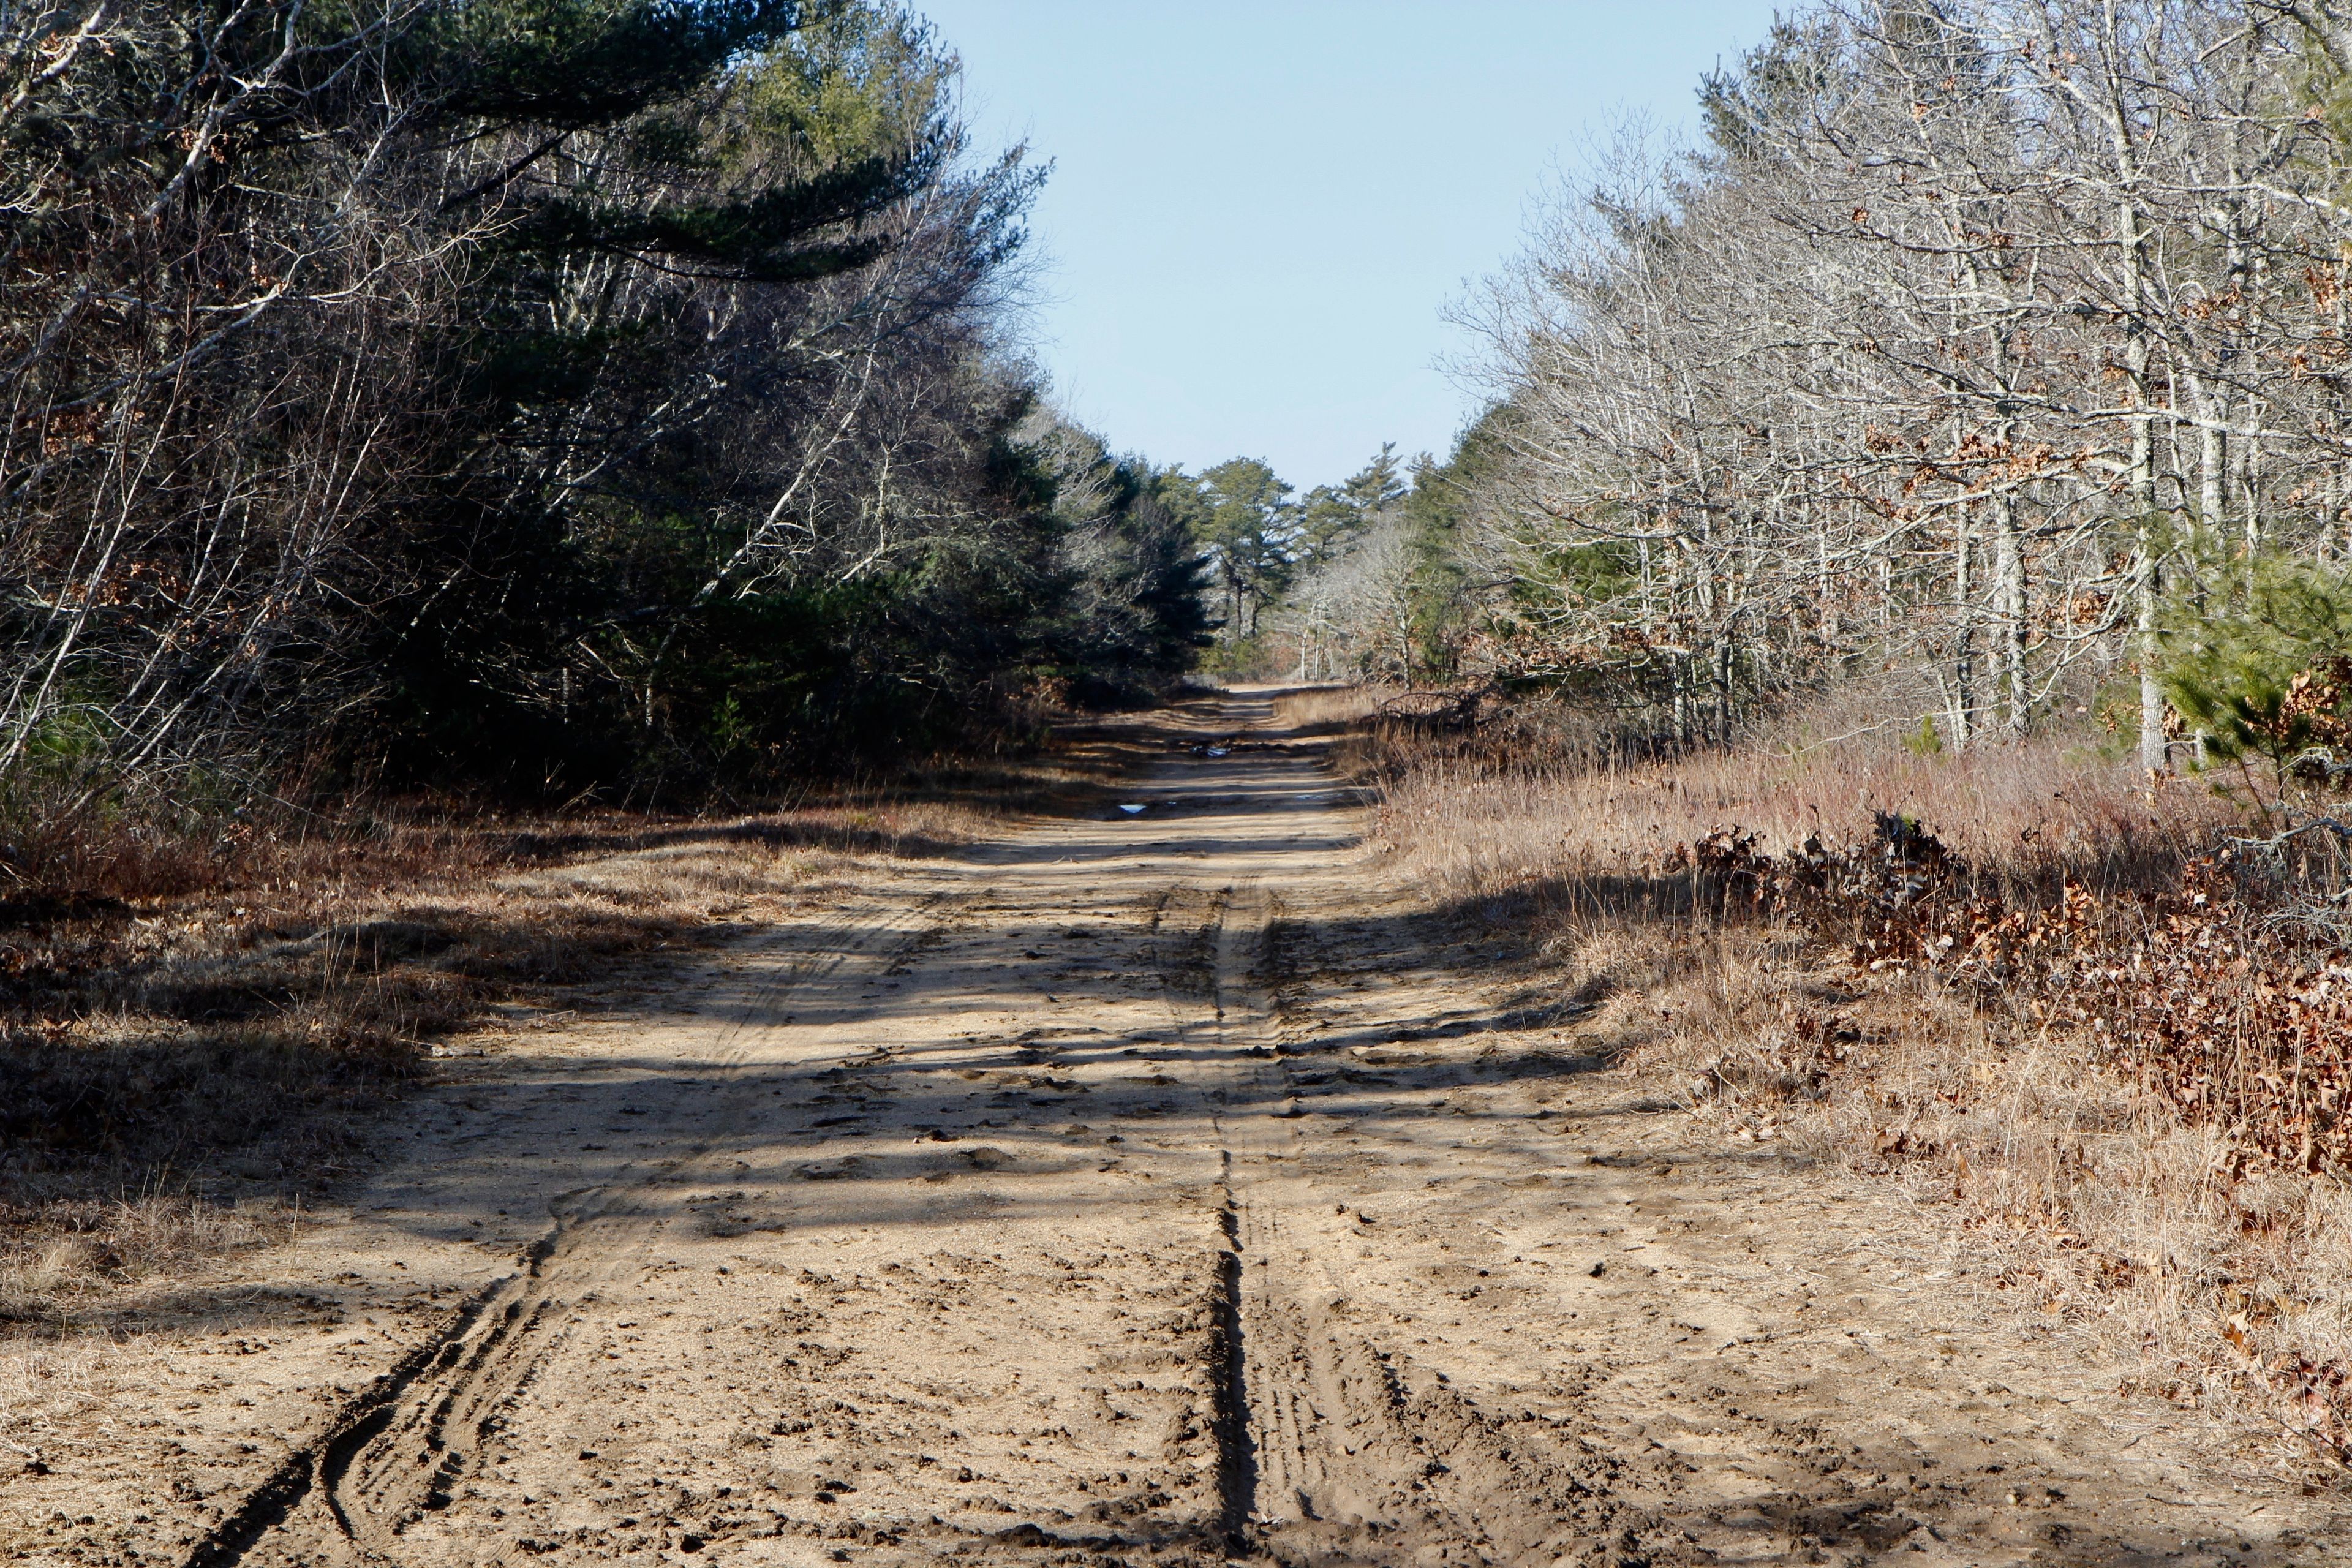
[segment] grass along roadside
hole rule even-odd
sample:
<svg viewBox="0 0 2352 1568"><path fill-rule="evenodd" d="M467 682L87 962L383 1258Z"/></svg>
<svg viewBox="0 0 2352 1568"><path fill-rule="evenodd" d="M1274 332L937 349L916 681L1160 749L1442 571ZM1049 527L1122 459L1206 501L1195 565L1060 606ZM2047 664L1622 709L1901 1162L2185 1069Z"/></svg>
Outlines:
<svg viewBox="0 0 2352 1568"><path fill-rule="evenodd" d="M723 817L585 813L524 815L425 802L384 803L339 824L303 819L197 842L96 836L0 898L0 1338L36 1342L165 1323L183 1287L296 1231L303 1214L366 1173L384 1124L416 1088L462 1068L499 1033L561 1022L588 980L610 982L620 964L655 984L664 957L838 895L877 861L936 853L1002 830L1014 817L1091 800L1131 764L1132 742L1117 725L1069 730L1050 750L1028 759L931 767L810 796L783 809ZM24 1361L17 1381L45 1387L70 1360Z"/></svg>
<svg viewBox="0 0 2352 1568"><path fill-rule="evenodd" d="M2341 1474L2352 1458L2352 1133L2336 1111L2352 1082L2343 942L2324 914L2345 868L2327 845L2211 853L2243 830L2232 806L2196 782L2147 776L2051 741L1925 757L1882 740L1771 745L1615 767L1559 761L1444 723L1364 717L1345 749L1358 776L1380 786L1382 847L1431 895L1534 935L1560 1025L1733 1140L1765 1142L1881 1184L1964 1240L1965 1266L1941 1284L1972 1310L2022 1312L2103 1359L2127 1394L2217 1417L2208 1431L2262 1464Z"/></svg>

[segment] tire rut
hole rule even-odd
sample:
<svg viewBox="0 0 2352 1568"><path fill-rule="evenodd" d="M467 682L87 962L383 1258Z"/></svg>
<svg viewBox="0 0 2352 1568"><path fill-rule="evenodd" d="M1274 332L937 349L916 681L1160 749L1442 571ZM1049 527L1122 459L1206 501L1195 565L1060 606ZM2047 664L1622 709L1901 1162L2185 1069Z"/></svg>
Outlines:
<svg viewBox="0 0 2352 1568"><path fill-rule="evenodd" d="M184 1568L236 1568L276 1530L289 1554L350 1552L363 1561L399 1562L407 1527L449 1506L455 1488L506 1425L510 1412L565 1337L572 1304L623 1272L657 1227L649 1194L706 1158L717 1142L717 1133L685 1140L678 1153L632 1173L622 1182L563 1195L553 1226L524 1255L522 1271L496 1279L451 1312L441 1329L338 1411L317 1438L299 1447L188 1553ZM885 969L952 918L951 895L936 894L832 928L823 952L793 963L753 991L746 1014L776 1016L783 996L827 980L885 941L879 958ZM702 1070L730 1074L751 1059L758 1031L740 1025ZM720 1107L705 1123L721 1129L738 1124L751 1105L731 1103L722 1084Z"/></svg>
<svg viewBox="0 0 2352 1568"><path fill-rule="evenodd" d="M1299 1160L1298 1105L1286 1053L1275 1038L1274 998L1286 982L1283 902L1259 884L1226 889L1213 940L1216 1026L1237 1080L1223 1089L1215 1121L1224 1144L1223 1263L1230 1344L1241 1352L1227 1375L1239 1416L1227 1424L1230 1474L1249 1483L1246 1539L1254 1552L1299 1568L1383 1564L1443 1552L1470 1562L1582 1561L1690 1562L1687 1542L1650 1506L1623 1495L1624 1468L1597 1443L1532 1414L1492 1415L1448 1386L1444 1375L1355 1331L1333 1308L1344 1291L1314 1248L1294 1235L1282 1171Z"/></svg>

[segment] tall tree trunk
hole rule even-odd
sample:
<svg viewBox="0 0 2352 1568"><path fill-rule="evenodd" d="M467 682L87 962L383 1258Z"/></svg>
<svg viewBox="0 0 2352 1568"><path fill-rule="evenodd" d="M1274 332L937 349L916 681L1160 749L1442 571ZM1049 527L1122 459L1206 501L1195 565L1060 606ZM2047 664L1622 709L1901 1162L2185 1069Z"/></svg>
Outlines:
<svg viewBox="0 0 2352 1568"><path fill-rule="evenodd" d="M1996 679L2000 684L2006 730L2012 738L2023 738L2030 726L2030 690L2027 666L2027 590L2022 545L2017 522L2015 496L2003 490L1992 501L1995 592L1999 643Z"/></svg>
<svg viewBox="0 0 2352 1568"><path fill-rule="evenodd" d="M2251 395L2246 398L2242 435L2233 445L2232 463L2240 501L2242 508L2243 541L2250 579L2255 561L2263 546L2261 488L2262 454L2259 440L2263 414L2261 399Z"/></svg>
<svg viewBox="0 0 2352 1568"><path fill-rule="evenodd" d="M2126 331L2125 367L2131 405L2127 493L2132 509L2135 548L2132 578L2139 703L2138 752L2141 765L2153 772L2166 767L2165 705L2158 678L2158 605L2161 589L2154 465L2154 412L2149 395L2150 331L2147 317L2154 263L2138 201L2141 174L2135 140L2138 120L2126 100L2126 72L2116 0L2104 4L2105 112L2118 184L2116 239Z"/></svg>
<svg viewBox="0 0 2352 1568"><path fill-rule="evenodd" d="M1976 700L1975 644L1971 574L1972 542L1969 509L1965 503L1958 508L1954 563L1955 616L1953 705L1950 715L1955 750L1966 750L1971 738Z"/></svg>
<svg viewBox="0 0 2352 1568"><path fill-rule="evenodd" d="M2202 376L2191 374L2184 376L2199 433L2198 489L2198 520L2200 527L2218 539L2226 523L2225 485L2227 466L2225 422L2226 413Z"/></svg>
<svg viewBox="0 0 2352 1568"><path fill-rule="evenodd" d="M2136 207L2127 199L2122 206L2120 227L2128 261L2126 294L2132 311L2126 353L2126 379L2133 402L2127 492L2135 511L2132 590L2135 611L2135 642L2139 693L2138 755L2142 766L2152 772L2164 770L2168 760L2164 726L2165 703L2158 676L2160 538L2155 489L2154 414L2148 396L2149 342L2147 330L2140 317L2146 255Z"/></svg>

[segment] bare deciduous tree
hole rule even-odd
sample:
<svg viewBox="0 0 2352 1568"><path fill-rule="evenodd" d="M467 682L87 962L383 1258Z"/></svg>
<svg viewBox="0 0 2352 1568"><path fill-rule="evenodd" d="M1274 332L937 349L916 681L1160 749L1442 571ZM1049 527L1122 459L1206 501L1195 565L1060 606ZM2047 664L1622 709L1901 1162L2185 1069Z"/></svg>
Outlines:
<svg viewBox="0 0 2352 1568"><path fill-rule="evenodd" d="M2027 731L2059 692L2122 681L2142 758L2161 766L2171 743L2152 658L2170 568L2187 538L2229 536L2238 550L2343 553L2347 513L2342 282L2344 141L2324 109L2344 70L2328 51L2345 36L2332 5L2185 6L2158 0L1893 0L1822 5L1778 24L1769 42L1706 85L1708 143L1690 152L1623 137L1591 186L1559 195L1539 244L1467 312L1485 338L1512 460L1481 498L1481 516L1520 580L1496 656L1522 668L1612 668L1683 738L1721 732L1753 702L1888 663L1930 674L1943 732L1958 743Z"/></svg>

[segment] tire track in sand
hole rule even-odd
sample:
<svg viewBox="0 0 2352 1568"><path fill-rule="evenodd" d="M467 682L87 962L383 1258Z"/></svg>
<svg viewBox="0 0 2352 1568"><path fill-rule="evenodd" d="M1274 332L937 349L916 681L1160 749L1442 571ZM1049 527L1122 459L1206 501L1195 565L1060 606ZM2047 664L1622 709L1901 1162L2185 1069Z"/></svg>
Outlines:
<svg viewBox="0 0 2352 1568"><path fill-rule="evenodd" d="M289 1555L355 1553L362 1561L399 1562L401 1532L425 1514L446 1509L471 1463L493 1438L549 1355L560 1351L568 1327L568 1300L628 1272L652 1240L666 1205L648 1201L656 1186L674 1182L712 1153L715 1137L689 1137L676 1154L625 1172L612 1184L563 1194L550 1231L528 1249L521 1271L493 1280L451 1311L444 1327L331 1415L318 1437L299 1447L188 1552L185 1568L233 1568L271 1531L283 1532L272 1550ZM885 965L941 923L949 894L932 894L910 905L885 904L863 919L824 928L814 952L753 988L745 1013L702 1069L722 1074L719 1105L706 1120L723 1129L741 1124L745 1110L736 1081L772 1030L751 1018L780 1016L788 997L820 1005L827 999L817 988L833 980L835 1006L849 1000L851 981L835 980L856 960L881 948Z"/></svg>
<svg viewBox="0 0 2352 1568"><path fill-rule="evenodd" d="M1271 934L1280 902L1261 882L1228 889L1215 938L1214 1017L1238 1079L1214 1119L1224 1155L1225 1306L1240 1352L1234 1367L1233 1474L1246 1498L1227 1502L1236 1536L1276 1562L1337 1565L1414 1561L1464 1547L1505 1562L1547 1561L1600 1538L1630 1547L1662 1529L1654 1511L1618 1496L1616 1469L1587 1442L1559 1443L1556 1428L1515 1431L1445 1388L1444 1377L1350 1330L1341 1311L1347 1292L1317 1247L1297 1235L1289 1212L1304 1196L1283 1173L1301 1161L1300 1101L1272 1025Z"/></svg>

